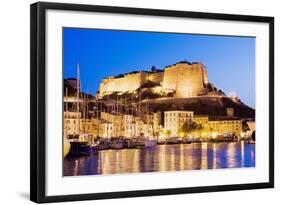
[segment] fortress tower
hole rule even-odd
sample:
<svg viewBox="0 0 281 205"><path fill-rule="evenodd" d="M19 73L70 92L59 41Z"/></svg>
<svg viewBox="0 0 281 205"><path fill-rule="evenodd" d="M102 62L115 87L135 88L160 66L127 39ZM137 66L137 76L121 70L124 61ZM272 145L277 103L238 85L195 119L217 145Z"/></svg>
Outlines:
<svg viewBox="0 0 281 205"><path fill-rule="evenodd" d="M163 88L173 89L176 91L174 97L180 98L184 98L189 97L205 94L205 86L208 82L207 72L203 64L199 63L192 63L192 64L185 61L177 63L171 66L166 67L164 71L164 77L163 82L162 84Z"/></svg>

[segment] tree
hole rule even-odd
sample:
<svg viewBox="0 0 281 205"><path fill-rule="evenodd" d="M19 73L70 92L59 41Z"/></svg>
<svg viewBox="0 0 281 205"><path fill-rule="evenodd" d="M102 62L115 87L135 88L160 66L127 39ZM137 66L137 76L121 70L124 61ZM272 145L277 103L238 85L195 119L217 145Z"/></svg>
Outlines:
<svg viewBox="0 0 281 205"><path fill-rule="evenodd" d="M204 128L202 125L203 124L197 124L197 131L201 132L200 133L200 139L201 137L201 133Z"/></svg>
<svg viewBox="0 0 281 205"><path fill-rule="evenodd" d="M242 131L245 132L250 130L250 129L246 121L243 121L242 124Z"/></svg>
<svg viewBox="0 0 281 205"><path fill-rule="evenodd" d="M158 141L160 133L159 131L154 131L156 132L153 132L154 137L158 138L157 139Z"/></svg>
<svg viewBox="0 0 281 205"><path fill-rule="evenodd" d="M165 134L168 138L172 133L172 131L170 130L166 130L165 133Z"/></svg>
<svg viewBox="0 0 281 205"><path fill-rule="evenodd" d="M179 130L180 133L183 133L184 137L185 136L192 133L196 131L201 131L203 128L201 124L197 124L194 122L191 123L185 122Z"/></svg>

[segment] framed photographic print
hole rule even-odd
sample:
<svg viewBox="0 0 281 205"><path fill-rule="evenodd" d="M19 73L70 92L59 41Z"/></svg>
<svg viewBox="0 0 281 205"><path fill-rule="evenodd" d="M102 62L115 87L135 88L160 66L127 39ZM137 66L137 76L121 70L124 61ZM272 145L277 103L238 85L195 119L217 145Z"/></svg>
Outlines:
<svg viewBox="0 0 281 205"><path fill-rule="evenodd" d="M36 203L51 202L176 194L266 188L274 187L274 17L220 14L165 10L40 2L31 5L31 178L30 199Z"/></svg>

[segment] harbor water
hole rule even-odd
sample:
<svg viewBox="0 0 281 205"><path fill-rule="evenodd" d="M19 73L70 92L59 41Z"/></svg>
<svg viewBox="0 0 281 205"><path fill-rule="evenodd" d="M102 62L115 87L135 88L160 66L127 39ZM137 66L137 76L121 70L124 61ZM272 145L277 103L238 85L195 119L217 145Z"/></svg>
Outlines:
<svg viewBox="0 0 281 205"><path fill-rule="evenodd" d="M212 169L232 168L255 167L255 144L248 144L243 141L240 142L203 143L201 143L166 145L158 145L152 148L135 149L105 150L100 151L90 156L84 156L76 158L68 157L64 159L64 176L92 175L109 174L137 173L148 172L159 172L176 171L189 170Z"/></svg>

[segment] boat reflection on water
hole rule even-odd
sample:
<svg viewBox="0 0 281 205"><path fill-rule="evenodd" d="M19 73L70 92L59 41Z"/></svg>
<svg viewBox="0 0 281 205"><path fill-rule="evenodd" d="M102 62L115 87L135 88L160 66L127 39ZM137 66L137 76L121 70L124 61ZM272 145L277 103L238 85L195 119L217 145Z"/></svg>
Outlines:
<svg viewBox="0 0 281 205"><path fill-rule="evenodd" d="M185 144L165 145L161 145L150 148L140 149L103 150L91 156L85 156L77 158L64 158L64 175L67 176L86 175L109 174L134 173L147 172L175 171L188 170L210 169L229 168L251 167L255 167L255 145L246 143L242 142L219 143L199 143Z"/></svg>

